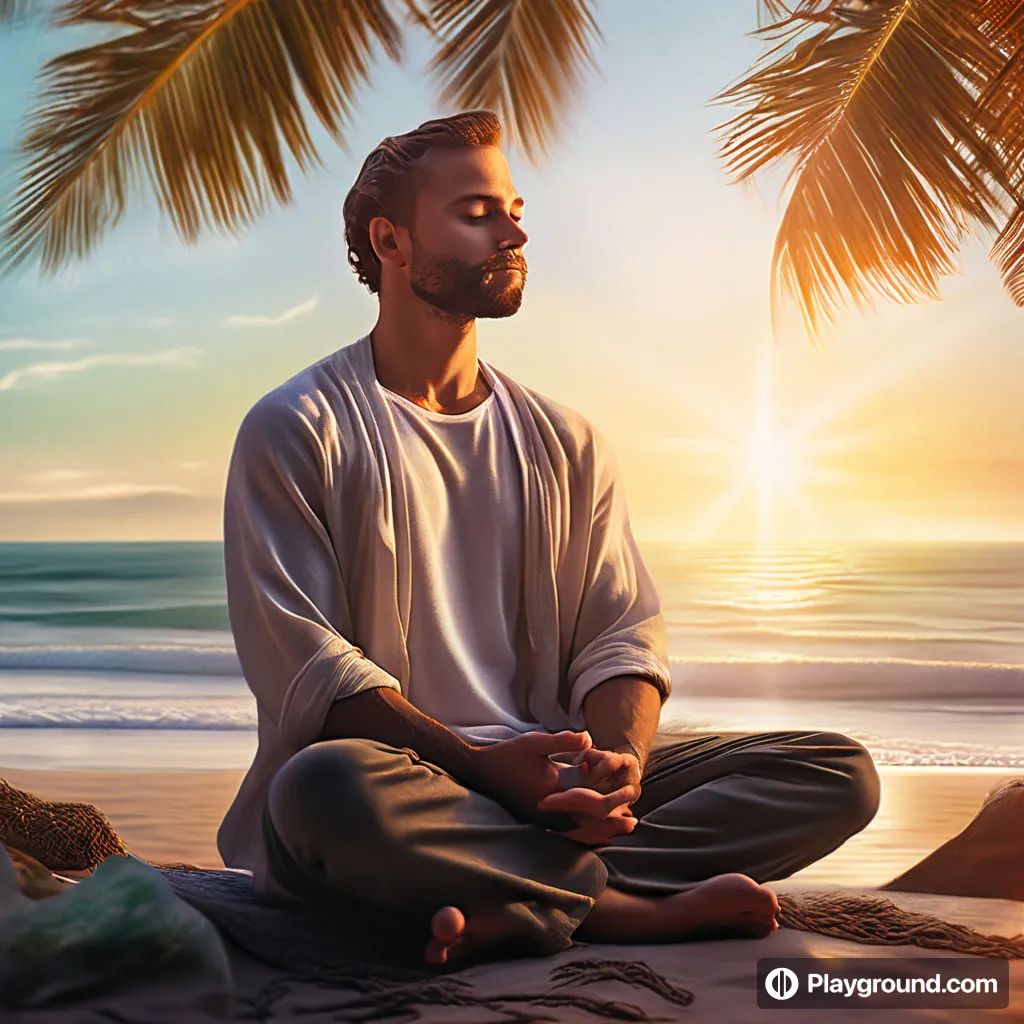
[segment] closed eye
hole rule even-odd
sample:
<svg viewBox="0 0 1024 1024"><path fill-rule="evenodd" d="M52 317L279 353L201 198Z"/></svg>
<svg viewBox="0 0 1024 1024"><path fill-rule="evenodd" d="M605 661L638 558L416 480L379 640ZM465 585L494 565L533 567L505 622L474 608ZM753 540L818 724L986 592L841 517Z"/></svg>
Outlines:
<svg viewBox="0 0 1024 1024"><path fill-rule="evenodd" d="M491 212L481 214L466 214L465 219L471 222L486 219L491 216ZM517 224L521 222L522 216L512 215L511 218Z"/></svg>

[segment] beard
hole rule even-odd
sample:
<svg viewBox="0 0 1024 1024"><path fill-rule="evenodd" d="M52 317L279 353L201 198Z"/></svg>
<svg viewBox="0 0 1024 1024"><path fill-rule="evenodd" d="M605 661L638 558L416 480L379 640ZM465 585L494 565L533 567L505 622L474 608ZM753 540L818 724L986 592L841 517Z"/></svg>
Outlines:
<svg viewBox="0 0 1024 1024"><path fill-rule="evenodd" d="M414 239L409 284L416 295L448 316L463 319L508 317L516 313L522 303L527 271L526 261L521 252L512 251L479 265L466 263L456 257L442 257L425 252ZM503 268L519 269L523 273L500 272Z"/></svg>

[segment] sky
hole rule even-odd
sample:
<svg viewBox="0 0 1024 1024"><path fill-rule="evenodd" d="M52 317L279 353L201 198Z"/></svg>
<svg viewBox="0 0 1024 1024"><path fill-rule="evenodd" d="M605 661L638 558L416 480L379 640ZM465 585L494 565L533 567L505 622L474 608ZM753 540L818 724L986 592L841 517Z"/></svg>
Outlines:
<svg viewBox="0 0 1024 1024"><path fill-rule="evenodd" d="M710 101L759 54L754 0L698 5L649 0L642 6L600 2L597 72L587 76L546 159L533 164L513 148L507 155L524 208L530 276L522 308L513 318L478 323L480 357L592 420L608 440L622 468L633 531L641 541L825 544L850 541L1024 541L1024 315L1004 293L983 239L966 243L959 273L943 283L943 301L846 313L815 347L792 316L772 335L768 303L770 250L780 213L778 174L753 187L730 185L718 155L715 129L731 111ZM207 235L194 247L182 243L146 194L134 195L129 212L85 260L48 279L33 264L0 280L0 541L219 539L226 468L239 422L255 401L300 370L371 331L377 300L357 283L346 262L340 207L363 158L381 140L443 113L425 71L430 46L412 35L402 66L381 60L360 95L344 151L318 133L323 166L296 180L293 200L238 237ZM42 61L77 44L73 33L24 28L0 33L0 195L9 197L17 182L16 147Z"/></svg>

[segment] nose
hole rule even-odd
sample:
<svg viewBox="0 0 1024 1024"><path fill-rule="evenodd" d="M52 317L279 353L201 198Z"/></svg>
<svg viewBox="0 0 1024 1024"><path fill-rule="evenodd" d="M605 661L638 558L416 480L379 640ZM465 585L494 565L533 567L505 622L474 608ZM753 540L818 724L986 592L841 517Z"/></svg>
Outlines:
<svg viewBox="0 0 1024 1024"><path fill-rule="evenodd" d="M525 230L512 218L507 218L507 223L509 227L505 237L500 246L501 249L510 249L522 248L527 242L529 237Z"/></svg>

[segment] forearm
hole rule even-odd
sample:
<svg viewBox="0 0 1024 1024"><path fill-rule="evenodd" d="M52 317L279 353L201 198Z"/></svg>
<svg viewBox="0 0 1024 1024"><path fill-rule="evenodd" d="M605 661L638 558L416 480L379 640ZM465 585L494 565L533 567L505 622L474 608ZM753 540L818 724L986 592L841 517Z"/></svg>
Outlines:
<svg viewBox="0 0 1024 1024"><path fill-rule="evenodd" d="M319 740L342 738L367 738L400 748L412 748L424 760L439 766L467 785L473 780L475 748L442 725L419 711L392 687L378 687L333 701Z"/></svg>
<svg viewBox="0 0 1024 1024"><path fill-rule="evenodd" d="M604 681L587 695L583 703L583 715L595 747L599 749L635 753L643 769L646 765L648 754L659 724L662 701L660 691L649 679L639 676L618 676Z"/></svg>

